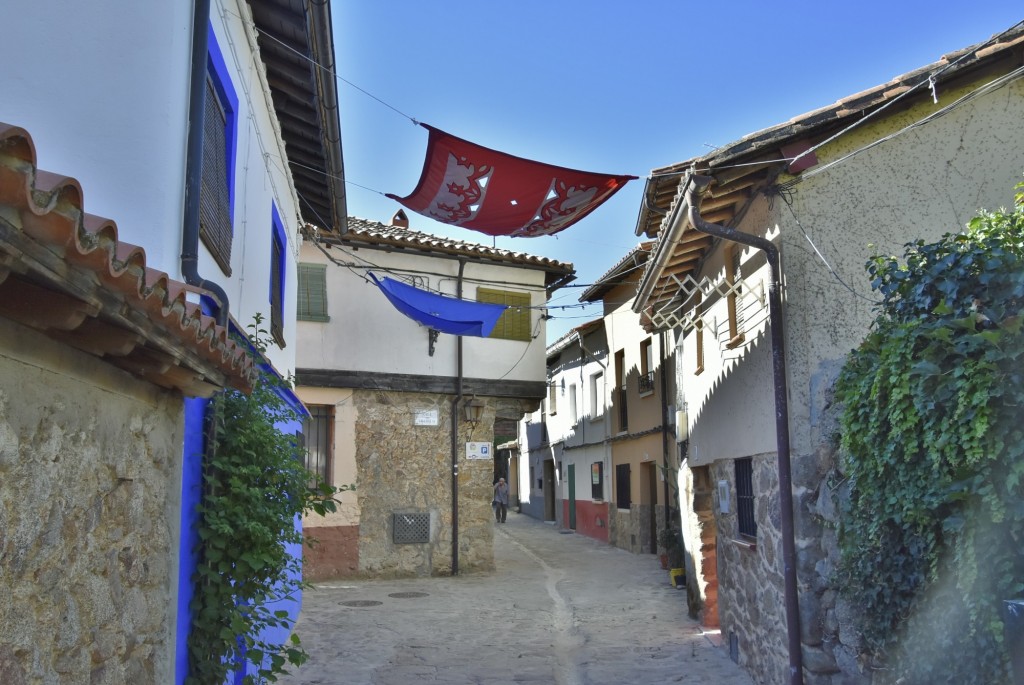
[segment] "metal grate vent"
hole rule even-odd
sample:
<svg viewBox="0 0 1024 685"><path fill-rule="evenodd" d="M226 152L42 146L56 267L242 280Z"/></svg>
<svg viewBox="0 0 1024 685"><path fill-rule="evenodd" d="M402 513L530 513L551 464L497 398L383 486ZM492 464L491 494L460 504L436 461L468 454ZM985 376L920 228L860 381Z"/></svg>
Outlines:
<svg viewBox="0 0 1024 685"><path fill-rule="evenodd" d="M421 544L430 542L430 513L393 513L393 543L398 544Z"/></svg>

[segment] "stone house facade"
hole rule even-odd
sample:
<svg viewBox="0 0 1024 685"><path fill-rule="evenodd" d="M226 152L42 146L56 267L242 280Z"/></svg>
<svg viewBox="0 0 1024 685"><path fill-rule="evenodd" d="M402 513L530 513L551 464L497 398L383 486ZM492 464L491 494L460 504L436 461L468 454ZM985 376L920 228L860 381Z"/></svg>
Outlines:
<svg viewBox="0 0 1024 685"><path fill-rule="evenodd" d="M573 277L572 266L548 259L425 234L409 228L405 213L399 210L390 225L349 217L349 231L343 235L323 233L301 249L297 392L313 413L306 432L313 468L338 485L356 484L356 491L344 494L339 512L323 520L306 520L307 531L321 543L306 551L306 580L348 576L429 576L493 568L492 486L508 465L494 458L494 447L514 437L514 425L545 396L543 308L552 291ZM489 337L443 334L404 315L390 304L368 275L394 278L425 291L466 299L510 305Z"/></svg>
<svg viewBox="0 0 1024 685"><path fill-rule="evenodd" d="M808 684L870 683L872 671L864 664L849 605L839 598L830 578L838 556L836 540L840 495L835 455L836 411L829 394L847 353L862 340L874 315L874 298L863 266L872 254L898 254L911 239L933 240L962 226L981 209L1009 206L1024 166L1024 86L1020 70L1024 32L1018 27L879 86L725 146L708 155L655 171L647 186L636 232L656 239L633 306L649 331L668 331L676 338L677 402L686 421L686 459L679 477L688 560L690 607L707 624L719 624L731 654L760 683L791 683L794 671ZM781 268L773 275L766 243L781 254Z"/></svg>

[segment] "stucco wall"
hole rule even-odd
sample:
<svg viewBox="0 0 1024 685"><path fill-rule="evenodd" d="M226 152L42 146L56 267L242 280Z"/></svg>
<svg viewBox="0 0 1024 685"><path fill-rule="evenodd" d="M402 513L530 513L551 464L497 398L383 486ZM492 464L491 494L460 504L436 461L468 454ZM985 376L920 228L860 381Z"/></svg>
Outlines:
<svg viewBox="0 0 1024 685"><path fill-rule="evenodd" d="M326 276L329 322L320 323L303 321L299 327L298 356L301 368L423 375L455 378L458 374L458 336L443 334L435 341L433 354L429 353L428 329L395 309L375 285L364 280L364 270L350 270L329 262L320 250L308 244L301 249L300 262L327 265ZM532 329L537 336L530 341L462 336L463 353L462 366L464 377L538 382L544 380L545 328L538 308L531 312ZM435 258L411 251L386 252L367 249L331 248L332 258L345 263L372 264L380 268L375 273L381 276L407 271L417 277L419 286L454 297L457 290L458 262L453 259ZM535 308L545 303L544 272L536 270L468 262L464 270L463 296L474 301L479 286L530 294Z"/></svg>
<svg viewBox="0 0 1024 685"><path fill-rule="evenodd" d="M0 453L0 633L0 681L8 685L33 682L158 683L173 681L173 631L175 615L176 533L182 435L182 397L160 392L97 360L0 320Z"/></svg>
<svg viewBox="0 0 1024 685"><path fill-rule="evenodd" d="M7 39L0 43L0 60L10 67L0 74L0 88L4 94L3 121L28 129L36 143L39 168L79 179L83 187L85 211L116 220L120 240L145 247L148 265L181 280L180 257L182 250L189 81L192 43L193 3L162 3L151 6L123 2L88 5L69 0L28 4L4 18ZM251 323L257 311L270 323L271 205L276 204L288 242L285 251L284 350L271 345L267 357L286 376L294 370L299 200L286 170L284 146L258 55L254 56L254 35L243 28L250 14L246 0L212 0L209 21L238 99L236 154L234 160L232 274L224 275L201 240L199 274L223 287L230 298L231 315L244 327Z"/></svg>

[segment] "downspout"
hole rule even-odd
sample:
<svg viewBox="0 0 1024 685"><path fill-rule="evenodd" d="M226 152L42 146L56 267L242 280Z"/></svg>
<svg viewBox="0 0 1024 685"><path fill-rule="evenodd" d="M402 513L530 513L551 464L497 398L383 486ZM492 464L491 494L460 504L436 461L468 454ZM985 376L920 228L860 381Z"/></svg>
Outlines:
<svg viewBox="0 0 1024 685"><path fill-rule="evenodd" d="M796 561L789 431L788 397L782 310L780 262L778 248L770 241L761 237L743 233L734 229L704 221L700 215L699 206L702 195L712 180L710 177L692 175L687 181L686 200L689 221L697 231L764 251L770 270L770 280L768 292L770 332L775 402L778 472L779 481L787 630L791 685L803 685L802 658Z"/></svg>
<svg viewBox="0 0 1024 685"><path fill-rule="evenodd" d="M668 370L667 365L669 357L666 353L666 346L667 332L662 332L659 336L659 341L661 361L661 374L660 383L661 387L662 429L663 464L663 484L665 507L664 517L666 530L670 527L669 474L669 441L668 428L670 424L670 418L668 414Z"/></svg>
<svg viewBox="0 0 1024 685"><path fill-rule="evenodd" d="M458 443L459 411L463 398L463 339L461 335L456 337L457 345L457 364L456 393L452 403L451 418L451 456L452 478L451 484L452 498L452 559L451 576L458 575L458 545L459 541L458 532L459 517L458 504ZM457 298L461 300L463 293L463 280L465 261L460 258L457 282Z"/></svg>
<svg viewBox="0 0 1024 685"><path fill-rule="evenodd" d="M200 200L204 118L207 76L208 30L211 0L196 0L194 9L191 64L185 180L185 197L182 238L181 273L187 284L207 290L217 302L216 318L219 325L228 326L229 301L226 293L221 286L202 277L198 272L198 252L200 225Z"/></svg>

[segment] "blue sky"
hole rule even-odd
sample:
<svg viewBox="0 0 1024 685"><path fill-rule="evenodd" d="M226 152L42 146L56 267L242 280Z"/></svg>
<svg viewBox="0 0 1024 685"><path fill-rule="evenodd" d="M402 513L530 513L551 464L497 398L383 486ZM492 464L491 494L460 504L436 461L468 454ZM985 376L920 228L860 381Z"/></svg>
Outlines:
<svg viewBox="0 0 1024 685"><path fill-rule="evenodd" d="M405 117L411 117L471 141L515 155L577 169L640 176L587 218L554 237L523 239L497 238L496 246L574 263L578 286L592 283L639 242L634 232L645 176L654 168L685 160L935 61L944 54L984 40L1024 19L1021 1L988 0L970 3L866 0L862 2L724 2L567 0L455 3L402 0L336 0L332 3L338 74L389 106L342 82L339 86L349 214L386 223L401 206L382 194L408 195L419 181L428 133ZM601 313L600 306L556 308L576 304L583 288L570 286L554 294L547 342ZM424 232L492 245L490 236L450 226L410 213L411 227Z"/></svg>

